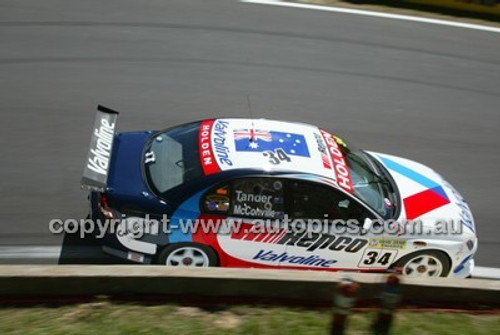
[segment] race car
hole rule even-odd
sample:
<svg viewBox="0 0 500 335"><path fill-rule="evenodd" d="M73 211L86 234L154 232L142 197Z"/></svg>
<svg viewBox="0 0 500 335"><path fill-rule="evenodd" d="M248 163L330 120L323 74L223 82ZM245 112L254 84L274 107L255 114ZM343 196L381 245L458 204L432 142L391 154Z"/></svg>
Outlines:
<svg viewBox="0 0 500 335"><path fill-rule="evenodd" d="M435 171L419 163L391 155L361 150L348 145L343 139L323 129L308 124L260 119L227 118L201 120L161 130L116 133L118 112L99 105L81 185L89 190L91 220L111 221L102 239L102 248L105 253L137 263L184 267L209 267L272 268L329 271L394 272L409 276L465 278L471 274L478 243L472 214L463 197Z"/></svg>

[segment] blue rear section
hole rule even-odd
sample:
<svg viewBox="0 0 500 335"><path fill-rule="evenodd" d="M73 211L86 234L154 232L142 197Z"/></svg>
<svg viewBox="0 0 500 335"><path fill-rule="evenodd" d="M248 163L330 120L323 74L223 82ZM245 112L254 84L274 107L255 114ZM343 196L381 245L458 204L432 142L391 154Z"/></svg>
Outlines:
<svg viewBox="0 0 500 335"><path fill-rule="evenodd" d="M113 150L111 164L108 177L108 188L107 193L111 200L113 208L125 208L143 213L158 214L170 214L170 208L166 204L162 204L149 190L144 179L142 169L142 156L146 142L153 132L149 131L142 131L140 132L127 132L116 135L113 146Z"/></svg>
<svg viewBox="0 0 500 335"><path fill-rule="evenodd" d="M108 186L114 193L123 194L140 194L141 191L145 191L145 186L143 181L141 168L142 154L145 143L150 134L147 132L131 132L129 133L123 133L116 135L113 148L112 159L108 181Z"/></svg>

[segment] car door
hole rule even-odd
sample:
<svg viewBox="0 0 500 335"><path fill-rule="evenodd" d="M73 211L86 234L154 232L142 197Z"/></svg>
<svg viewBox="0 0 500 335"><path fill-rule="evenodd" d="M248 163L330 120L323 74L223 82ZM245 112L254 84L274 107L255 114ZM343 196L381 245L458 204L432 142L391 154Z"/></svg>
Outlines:
<svg viewBox="0 0 500 335"><path fill-rule="evenodd" d="M331 186L310 181L290 179L287 184L287 197L286 210L295 226L305 226L303 233L299 231L294 234L289 233L289 240L285 242L287 254L304 258L303 262L297 262L299 266L329 270L347 269L378 270L388 267L397 255L391 252L386 256L378 240L384 238L382 229L376 232L362 228L365 222L378 222L380 218L372 211L348 193Z"/></svg>
<svg viewBox="0 0 500 335"><path fill-rule="evenodd" d="M216 217L223 217L230 226L230 229L220 229L217 233L217 246L224 259L225 266L251 267L269 267L279 266L282 258L286 257L285 252L286 246L276 243L283 233L282 220L284 213L284 193L283 182L280 178L268 177L246 177L235 179L219 185L206 192L202 200L202 211Z"/></svg>

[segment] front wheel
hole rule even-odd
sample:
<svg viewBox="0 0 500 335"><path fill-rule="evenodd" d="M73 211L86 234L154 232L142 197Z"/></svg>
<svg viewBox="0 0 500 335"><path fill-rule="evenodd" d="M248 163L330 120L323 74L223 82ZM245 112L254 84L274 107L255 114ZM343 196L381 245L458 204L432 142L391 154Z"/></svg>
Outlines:
<svg viewBox="0 0 500 335"><path fill-rule="evenodd" d="M178 243L166 247L158 256L158 264L175 267L202 267L217 266L218 264L217 254L209 247L200 244L188 243Z"/></svg>
<svg viewBox="0 0 500 335"><path fill-rule="evenodd" d="M448 258L444 253L437 251L422 251L408 255L399 260L394 266L396 268L400 268L403 275L411 277L445 277L448 275L451 266Z"/></svg>

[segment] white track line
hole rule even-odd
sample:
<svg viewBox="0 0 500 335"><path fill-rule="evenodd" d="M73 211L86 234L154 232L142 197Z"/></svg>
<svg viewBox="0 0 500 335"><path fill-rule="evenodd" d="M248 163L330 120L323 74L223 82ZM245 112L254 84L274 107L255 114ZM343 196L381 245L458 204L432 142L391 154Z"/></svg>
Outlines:
<svg viewBox="0 0 500 335"><path fill-rule="evenodd" d="M57 259L60 257L61 247L59 246L0 246L0 259Z"/></svg>
<svg viewBox="0 0 500 335"><path fill-rule="evenodd" d="M496 279L500 279L500 269L497 268L485 267L476 266L473 271L472 276L474 278L481 278Z"/></svg>
<svg viewBox="0 0 500 335"><path fill-rule="evenodd" d="M259 4L277 6L298 8L334 12L367 16L400 20L434 24L455 27L479 30L497 33L500 33L500 28L490 26L465 23L461 22L444 20L427 18L407 15L394 14L348 8L327 6L305 4L297 3L283 2L279 0L240 0L240 2Z"/></svg>

